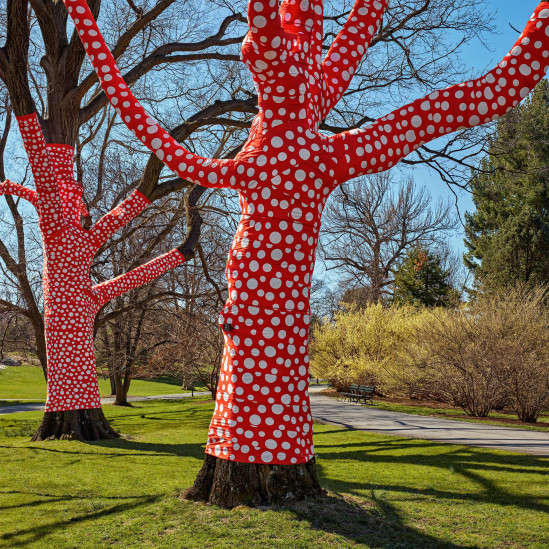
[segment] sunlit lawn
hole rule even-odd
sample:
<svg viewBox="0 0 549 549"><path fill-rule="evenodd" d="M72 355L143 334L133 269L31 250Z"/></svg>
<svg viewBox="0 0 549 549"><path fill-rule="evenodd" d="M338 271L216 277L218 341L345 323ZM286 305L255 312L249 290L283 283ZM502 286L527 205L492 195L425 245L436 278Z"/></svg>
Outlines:
<svg viewBox="0 0 549 549"><path fill-rule="evenodd" d="M315 548L364 547L389 549L430 548L513 548L546 549L549 545L547 522L549 507L549 459L424 441L403 439L317 425L315 438L321 483L331 491L329 499L298 504L281 509L262 510L243 507L232 511L181 501L177 495L191 484L201 464L212 402L189 401L147 402L130 409L104 408L114 427L132 438L91 444L72 442L28 443L28 438L39 421L40 413L23 413L0 417L0 547L73 548L212 548Z"/></svg>
<svg viewBox="0 0 549 549"><path fill-rule="evenodd" d="M389 411L429 416L447 416L449 419L462 420L502 426L507 424L515 428L545 431L549 430L549 412L543 412L540 416L536 424L518 423L516 414L491 412L488 418L476 418L468 416L463 410L456 408L431 408L427 406L414 406L376 399L374 402L374 406L379 409L383 409ZM496 419L500 421L493 421Z"/></svg>
<svg viewBox="0 0 549 549"><path fill-rule="evenodd" d="M0 405L6 405L19 403L42 402L46 400L46 385L41 368L34 366L21 366L17 367L9 367L0 371ZM181 382L169 377L161 377L154 380L132 380L129 393L132 396L152 396L188 392L181 389ZM99 387L101 396L107 396L111 394L110 381L99 377ZM204 390L202 387L197 390Z"/></svg>

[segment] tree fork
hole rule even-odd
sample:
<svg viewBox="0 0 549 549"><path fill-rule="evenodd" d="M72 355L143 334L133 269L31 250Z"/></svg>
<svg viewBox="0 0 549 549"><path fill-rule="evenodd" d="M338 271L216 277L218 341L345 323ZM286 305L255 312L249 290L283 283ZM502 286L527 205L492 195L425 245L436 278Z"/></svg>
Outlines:
<svg viewBox="0 0 549 549"><path fill-rule="evenodd" d="M183 499L200 502L214 504L224 508L233 508L239 505L278 505L307 498L316 498L324 496L325 492L321 487L318 480L314 458L306 463L291 465L252 464L236 462L218 458L207 454L193 486L182 493Z"/></svg>
<svg viewBox="0 0 549 549"><path fill-rule="evenodd" d="M120 436L110 425L105 417L101 408L95 408L91 409L73 410L51 412L46 412L43 417L42 421L31 441L33 442L58 439L63 440L93 441L119 438Z"/></svg>

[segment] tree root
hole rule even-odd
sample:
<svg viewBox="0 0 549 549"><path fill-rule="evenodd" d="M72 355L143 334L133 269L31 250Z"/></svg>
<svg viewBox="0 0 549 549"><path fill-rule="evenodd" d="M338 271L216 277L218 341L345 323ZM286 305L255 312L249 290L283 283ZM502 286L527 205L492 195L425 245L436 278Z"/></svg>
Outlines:
<svg viewBox="0 0 549 549"><path fill-rule="evenodd" d="M262 505L283 504L308 498L322 497L325 493L318 481L314 458L307 463L295 465L276 465L240 463L217 458L207 454L203 466L198 475L193 486L181 494L184 499L214 504L224 508L231 508L241 505Z"/></svg>
<svg viewBox="0 0 549 549"><path fill-rule="evenodd" d="M121 436L111 428L100 407L92 409L73 410L53 412L46 412L43 417L42 421L31 441L39 441L59 439L64 440L92 441L118 438Z"/></svg>

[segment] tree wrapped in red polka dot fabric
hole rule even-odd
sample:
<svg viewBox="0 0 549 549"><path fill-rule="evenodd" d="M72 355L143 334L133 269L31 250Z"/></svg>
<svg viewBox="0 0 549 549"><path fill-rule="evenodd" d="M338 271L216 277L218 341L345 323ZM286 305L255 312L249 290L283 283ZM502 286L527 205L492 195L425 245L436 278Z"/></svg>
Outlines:
<svg viewBox="0 0 549 549"><path fill-rule="evenodd" d="M45 143L40 124L35 113L16 117L35 181L36 191L8 181L0 184L0 194L12 194L27 200L36 207L44 250L44 265L43 274L45 331L48 364L47 397L44 419L33 440L40 440L51 437L90 440L119 436L110 427L102 412L97 380L93 335L94 320L100 308L113 298L149 282L180 264L193 255L190 249L176 249L110 281L94 286L90 276L90 268L93 259L106 240L143 211L151 203L148 198L136 191L87 231L81 226L81 217L89 219L89 214L82 198L83 189L74 177L74 149L67 145Z"/></svg>
<svg viewBox="0 0 549 549"><path fill-rule="evenodd" d="M248 9L249 30L242 44L242 58L251 72L258 95L259 112L252 125L247 142L234 160L211 160L192 154L171 138L142 107L124 81L88 7L86 0L64 0L107 96L130 130L177 175L202 186L232 188L239 192L242 215L227 261L229 298L219 317L226 341L214 414L210 427L205 464L188 496L230 506L251 499L250 485L256 485L254 500L273 501L287 494L281 486L294 474L293 496L319 493L314 467L311 417L308 394L308 351L309 295L322 210L331 191L338 185L360 175L387 170L424 143L456 130L492 121L518 104L542 78L549 63L549 2L541 2L512 50L495 69L478 79L437 91L389 114L363 128L331 136L319 132L320 124L344 93L381 22L388 0L359 0L327 53L323 58L323 6L319 0L264 0L251 0ZM223 481L230 476L248 479L239 483Z"/></svg>

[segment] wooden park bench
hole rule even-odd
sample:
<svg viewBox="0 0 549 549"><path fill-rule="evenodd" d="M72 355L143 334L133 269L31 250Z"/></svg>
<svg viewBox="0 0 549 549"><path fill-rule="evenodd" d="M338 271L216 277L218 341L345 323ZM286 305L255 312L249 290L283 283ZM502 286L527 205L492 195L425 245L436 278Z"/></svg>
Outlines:
<svg viewBox="0 0 549 549"><path fill-rule="evenodd" d="M347 400L350 402L352 402L364 404L373 403L373 398L375 391L375 386L359 385L355 384L351 384L348 391L342 393L343 400Z"/></svg>

